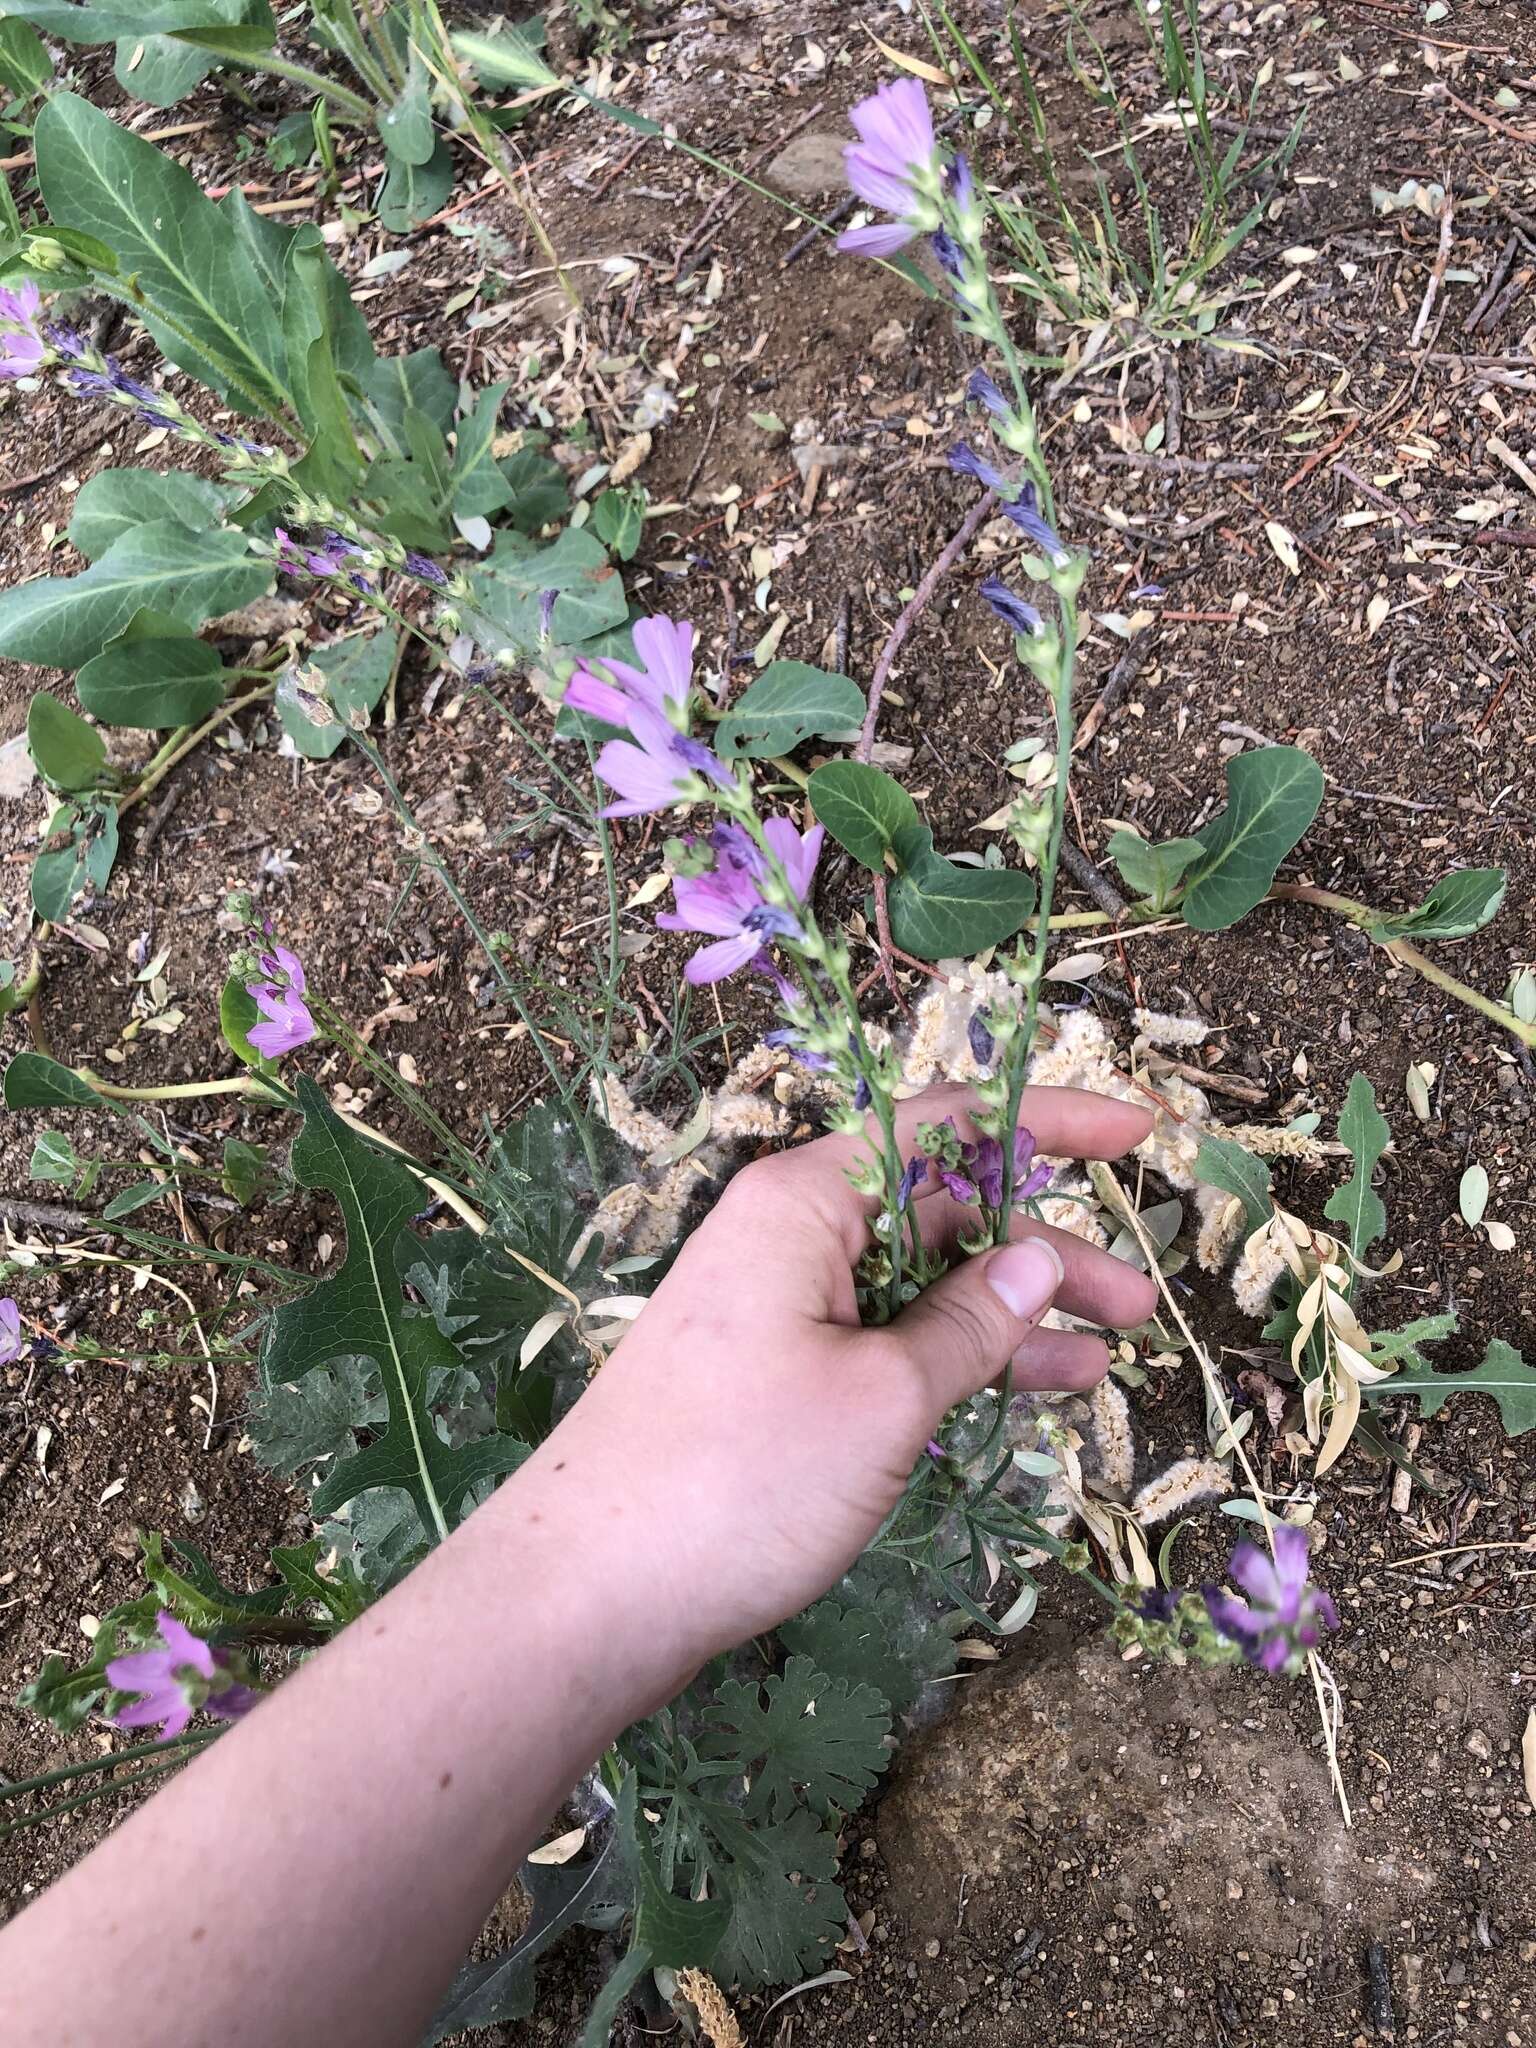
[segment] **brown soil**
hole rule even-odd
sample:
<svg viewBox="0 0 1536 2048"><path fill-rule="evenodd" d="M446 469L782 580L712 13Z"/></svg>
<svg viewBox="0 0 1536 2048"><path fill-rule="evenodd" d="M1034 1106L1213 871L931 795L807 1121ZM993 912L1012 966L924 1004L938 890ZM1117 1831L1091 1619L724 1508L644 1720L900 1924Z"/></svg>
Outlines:
<svg viewBox="0 0 1536 2048"><path fill-rule="evenodd" d="M1287 875L1401 908L1452 864L1507 866L1510 899L1493 927L1436 957L1495 996L1536 951L1532 920L1533 556L1495 531L1532 525L1527 488L1493 443L1536 466L1532 160L1496 92L1536 71L1536 26L1524 4L1462 5L1420 38L1414 6L1263 7L1238 0L1207 24L1211 69L1234 83L1274 60L1260 120L1309 119L1292 173L1237 263L1265 293L1234 309L1257 355L1192 344L1043 399L1066 530L1095 553L1080 705L1096 702L1125 647L1112 617L1150 612L1150 655L1076 763L1074 819L1083 850L1100 856L1113 818L1160 837L1184 831L1219 800L1223 760L1257 733L1308 745L1331 777L1323 810ZM961 1686L958 1711L902 1754L885 1804L847 1832L846 1879L862 1933L836 1960L850 1979L791 1999L756 2035L778 2041L1342 2043L1377 2037L1384 1970L1399 2041L1529 2041L1536 1912L1518 1746L1536 1670L1528 1558L1510 1548L1536 1521L1532 1438L1507 1442L1490 1403L1470 1399L1426 1423L1418 1454L1443 1488L1394 1513L1380 1469L1351 1458L1321 1484L1324 1571L1346 1621L1332 1659L1346 1696L1341 1758L1357 1826L1340 1827L1307 1693L1115 1664L1069 1589L1051 1593L1051 1623ZM523 131L532 195L587 304L571 326L513 210L492 190L453 219L506 236L510 253L433 228L368 306L382 350L434 342L477 383L512 372L530 347L573 471L629 442L648 385L679 400L639 473L657 507L630 584L639 602L690 614L735 689L780 609L779 653L868 675L894 616L971 501L944 465L969 361L942 311L888 272L814 248L784 269L797 226L679 156L580 114ZM54 1052L148 1082L228 1072L212 1009L228 946L216 917L228 888L253 885L320 985L402 1059L464 1128L510 1115L540 1081L452 907L423 884L396 910L410 855L357 757L301 766L277 754L275 722L246 713L235 744L205 746L134 817L110 891L48 944L42 1022ZM1531 1064L1508 1039L1315 909L1266 906L1230 936L1136 935L1112 948L1105 983L1216 1023L1214 1073L1255 1084L1254 1117L1336 1113L1352 1071L1370 1075L1398 1137L1383 1189L1404 1266L1381 1290L1384 1323L1454 1304L1465 1333L1441 1358L1468 1364L1492 1335L1522 1343L1533 1311ZM240 1385L221 1386L210 1432L205 1371L88 1363L8 1372L0 1405L0 1693L131 1587L134 1525L192 1535L233 1582L256 1583L267 1544L291 1538L297 1506L240 1448ZM568 842L507 835L524 766L503 722L404 671L388 760L491 927L515 932L530 970L580 988L599 895ZM845 9L675 10L620 96L757 176L789 137L832 138L885 63ZM942 846L969 849L1010 788L1002 754L1042 720L973 589L1005 540L989 530L905 643L880 721ZM132 455L138 428L15 393L0 404L6 579L72 565L62 534L79 481ZM125 1269L49 1258L6 1282L45 1328L63 1319L131 1358L146 1301ZM0 1895L12 1906L67 1865L105 1825L97 1807L0 1846ZM1419 351L1408 346L1436 253L1436 223L1413 211L1373 216L1370 188L1435 179L1456 197L1454 258ZM35 788L0 808L0 951L25 945L27 875L44 809ZM1022 24L1060 132L1101 143L1064 70L1061 11L1039 0ZM573 2041L593 1954L578 1944L549 1974L538 2016L506 2041ZM239 116L208 86L173 116L217 124L179 147L209 183L256 170L233 170ZM122 1037L145 933L187 1018L174 1035ZM1139 1403L1152 1457L1199 1438L1199 1403L1186 1379L1160 1379ZM238 1226L249 1249L306 1267L329 1218L286 1209ZM0 1708L0 1766L12 1777L91 1749ZM677 958L636 910L627 994L652 1029L647 989L666 1007ZM1480 1159L1517 1248L1496 1254L1458 1218L1456 1183ZM100 1144L77 1117L6 1119L6 1192L46 1198L25 1167L44 1122ZM440 306L491 260L506 321L470 332ZM1494 331L1468 336L1463 322L1511 234L1517 287ZM0 742L21 729L30 691L68 680L0 666ZM188 1107L180 1125L208 1159L242 1116ZM1402 1090L1411 1060L1438 1067L1431 1122L1416 1123ZM657 864L647 833L622 836L625 894ZM1006 79L996 8L958 10ZM905 50L920 34L895 6L876 6L868 25ZM1176 139L1145 144L1160 189L1181 190ZM986 167L1000 181L1029 175L994 130ZM1296 1174L1289 1204L1317 1214L1329 1180ZM1278 519L1303 549L1293 576L1265 536ZM321 1077L369 1102L368 1079L331 1060ZM366 231L343 254L353 277L385 242ZM727 990L728 1020L762 1023L751 992ZM1481 529L1457 513L1481 498L1501 507ZM1128 53L1123 8L1097 17Z"/></svg>

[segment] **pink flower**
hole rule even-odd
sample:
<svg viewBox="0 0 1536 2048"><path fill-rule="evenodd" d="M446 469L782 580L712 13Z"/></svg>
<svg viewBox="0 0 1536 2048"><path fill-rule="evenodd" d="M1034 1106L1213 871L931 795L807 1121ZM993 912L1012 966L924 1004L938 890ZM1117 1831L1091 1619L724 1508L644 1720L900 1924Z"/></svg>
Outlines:
<svg viewBox="0 0 1536 2048"><path fill-rule="evenodd" d="M880 257L892 254L918 233L938 227L936 145L932 119L923 88L916 79L905 78L887 83L849 111L860 140L844 150L846 175L855 195L869 205L896 217L895 222L852 229L838 238L839 249Z"/></svg>
<svg viewBox="0 0 1536 2048"><path fill-rule="evenodd" d="M314 1038L317 1028L303 997L307 985L302 964L292 950L276 944L258 957L262 978L246 983L247 991L254 1000L262 1020L248 1032L250 1044L266 1058L276 1060Z"/></svg>
<svg viewBox="0 0 1536 2048"><path fill-rule="evenodd" d="M248 1711L260 1694L235 1679L223 1659L167 1611L159 1612L157 1622L164 1648L136 1653L110 1660L105 1669L106 1680L116 1689L143 1695L113 1717L116 1727L137 1728L160 1723L162 1739L169 1741L181 1735L200 1708L218 1719L233 1720Z"/></svg>
<svg viewBox="0 0 1536 2048"><path fill-rule="evenodd" d="M722 824L713 836L718 860L712 871L695 877L679 876L674 883L676 911L661 913L656 920L661 929L711 934L718 942L699 949L684 966L685 979L695 985L713 982L759 959L774 940L799 937L802 927L793 909L767 901L763 890L769 874L768 863L741 827ZM776 817L765 822L764 836L788 883L797 907L808 900L825 831L818 825L802 836L790 820Z"/></svg>
<svg viewBox="0 0 1536 2048"><path fill-rule="evenodd" d="M1274 1559L1250 1542L1238 1543L1229 1565L1229 1576L1247 1593L1252 1604L1213 1587L1201 1588L1210 1618L1216 1629L1239 1645L1246 1660L1270 1672L1295 1671L1321 1639L1323 1629L1338 1627L1337 1613L1330 1595L1309 1583L1310 1545L1305 1529L1281 1521L1273 1527Z"/></svg>
<svg viewBox="0 0 1536 2048"><path fill-rule="evenodd" d="M628 729L632 707L639 703L686 731L692 684L694 628L690 622L675 622L661 615L636 620L632 636L643 667L637 668L616 659L605 658L602 665L615 680L608 681L584 669L573 675L563 700L574 709Z"/></svg>
<svg viewBox="0 0 1536 2048"><path fill-rule="evenodd" d="M12 1363L22 1355L27 1341L22 1336L20 1312L14 1298L0 1298L0 1365Z"/></svg>
<svg viewBox="0 0 1536 2048"><path fill-rule="evenodd" d="M40 308L40 295L36 284L27 281L14 291L0 287L0 378L13 379L35 374L50 354L49 345L38 329L37 318Z"/></svg>

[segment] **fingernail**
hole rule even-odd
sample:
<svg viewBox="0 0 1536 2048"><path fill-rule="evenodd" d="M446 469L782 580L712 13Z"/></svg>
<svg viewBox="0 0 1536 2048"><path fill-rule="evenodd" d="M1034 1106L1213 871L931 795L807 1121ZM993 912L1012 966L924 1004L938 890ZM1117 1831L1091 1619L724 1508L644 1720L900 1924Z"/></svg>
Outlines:
<svg viewBox="0 0 1536 2048"><path fill-rule="evenodd" d="M989 1260L986 1271L987 1282L1012 1314L1022 1320L1036 1316L1048 1306L1064 1278L1062 1264L1053 1247L1044 1239L1028 1238L997 1251Z"/></svg>

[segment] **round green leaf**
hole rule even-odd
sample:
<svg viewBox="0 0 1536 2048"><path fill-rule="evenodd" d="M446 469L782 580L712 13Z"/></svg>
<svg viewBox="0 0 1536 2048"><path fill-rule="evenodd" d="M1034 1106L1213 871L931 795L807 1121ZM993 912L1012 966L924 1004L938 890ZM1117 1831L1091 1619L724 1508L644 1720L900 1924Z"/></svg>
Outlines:
<svg viewBox="0 0 1536 2048"><path fill-rule="evenodd" d="M127 630L80 670L76 680L80 701L92 715L109 725L155 730L195 723L212 712L225 696L225 672L217 651L199 639L177 632L177 622L158 614L140 612ZM168 627L168 634L139 637L133 629L146 619Z"/></svg>
<svg viewBox="0 0 1536 2048"><path fill-rule="evenodd" d="M809 778L808 794L817 818L853 858L873 872L879 872L900 835L920 825L917 809L910 795L890 776L861 762L838 761L817 768Z"/></svg>
<svg viewBox="0 0 1536 2048"><path fill-rule="evenodd" d="M891 883L888 902L891 936L896 946L923 961L968 956L1010 938L1025 924L1036 904L1034 878L1019 869L961 867L931 850L916 860Z"/></svg>
<svg viewBox="0 0 1536 2048"><path fill-rule="evenodd" d="M1264 899L1282 862L1295 847L1317 814L1324 788L1323 772L1315 759L1301 748L1277 745L1236 756L1227 766L1228 806L1198 834L1203 856L1193 867L1181 908L1186 921L1194 930L1225 930Z"/></svg>
<svg viewBox="0 0 1536 2048"><path fill-rule="evenodd" d="M29 753L43 779L55 789L70 792L93 789L106 765L106 745L99 732L58 699L43 691L33 695L28 710L27 731Z"/></svg>
<svg viewBox="0 0 1536 2048"><path fill-rule="evenodd" d="M99 1106L104 1100L93 1087L60 1062L37 1052L24 1051L14 1056L6 1070L4 1078L4 1105L11 1109Z"/></svg>
<svg viewBox="0 0 1536 2048"><path fill-rule="evenodd" d="M772 662L719 724L714 738L721 758L762 758L787 753L812 734L836 738L858 727L866 707L862 691L849 677L824 671L806 664L788 660Z"/></svg>
<svg viewBox="0 0 1536 2048"><path fill-rule="evenodd" d="M86 481L78 494L67 531L76 549L94 561L116 541L153 521L169 520L198 533L218 525L230 492L208 480L181 471L161 472L128 467L104 469Z"/></svg>

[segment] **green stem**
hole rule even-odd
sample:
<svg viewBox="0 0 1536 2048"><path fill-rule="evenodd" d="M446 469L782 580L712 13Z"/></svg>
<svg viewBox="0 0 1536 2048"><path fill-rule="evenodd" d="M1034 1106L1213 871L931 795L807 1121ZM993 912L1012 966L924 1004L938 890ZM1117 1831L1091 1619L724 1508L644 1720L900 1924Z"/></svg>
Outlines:
<svg viewBox="0 0 1536 2048"><path fill-rule="evenodd" d="M1056 685L1052 698L1057 740L1051 831L1040 868L1038 909L1034 943L1027 969L1025 1014L1019 1035L1011 1048L1007 1106L999 1135L1003 1157L1002 1198L994 1232L999 1242L1007 1241L1011 1216L1015 1171L1013 1133L1017 1126L1030 1056L1036 1032L1051 924L1051 910L1064 830L1074 731L1072 703L1078 625L1075 599L1064 594L1060 597L1061 643Z"/></svg>
<svg viewBox="0 0 1536 2048"><path fill-rule="evenodd" d="M301 63L281 57L270 51L257 56L232 53L220 47L218 54L221 63L278 76L303 86L369 124L374 120L374 110L370 102L361 94Z"/></svg>
<svg viewBox="0 0 1536 2048"><path fill-rule="evenodd" d="M437 877L490 964L500 986L530 1034L562 1102L578 1131L590 1171L596 1176L600 1170L597 1152L586 1118L575 1101L568 1084L536 1023L529 1012L517 984L506 968L463 893L410 808L384 762L379 748L366 733L352 732L352 738L378 776L402 821L421 841L424 862Z"/></svg>
<svg viewBox="0 0 1536 2048"><path fill-rule="evenodd" d="M139 1087L121 1087L103 1080L87 1067L72 1069L76 1076L100 1094L113 1100L140 1101L187 1099L226 1094L238 1094L276 1106L290 1106L288 1100L267 1081L254 1075L244 1075L213 1080Z"/></svg>
<svg viewBox="0 0 1536 2048"><path fill-rule="evenodd" d="M409 1112L433 1134L462 1171L478 1177L479 1161L436 1112L426 1098L385 1061L372 1051L333 1007L322 999L310 996L309 1006L331 1038L396 1097Z"/></svg>
<svg viewBox="0 0 1536 2048"><path fill-rule="evenodd" d="M20 1817L0 1827L0 1840L29 1827L68 1813L105 1797L124 1792L181 1766L185 1759L177 1757L137 1772L124 1779L97 1785L69 1799Z"/></svg>
<svg viewBox="0 0 1536 2048"><path fill-rule="evenodd" d="M242 710L270 696L275 686L270 681L243 697L226 702L199 726L182 728L172 735L152 759L135 788L120 800L117 807L119 817L123 816L157 787L173 768L224 722Z"/></svg>
<svg viewBox="0 0 1536 2048"><path fill-rule="evenodd" d="M84 1776L106 1771L151 1755L159 1755L171 1760L171 1753L205 1747L217 1739L222 1730L212 1730L175 1738L172 1742L155 1741L145 1742L83 1762L66 1765L24 1780L6 1783L0 1790L0 1804L29 1792L45 1789Z"/></svg>

